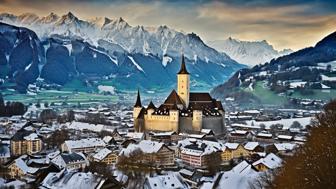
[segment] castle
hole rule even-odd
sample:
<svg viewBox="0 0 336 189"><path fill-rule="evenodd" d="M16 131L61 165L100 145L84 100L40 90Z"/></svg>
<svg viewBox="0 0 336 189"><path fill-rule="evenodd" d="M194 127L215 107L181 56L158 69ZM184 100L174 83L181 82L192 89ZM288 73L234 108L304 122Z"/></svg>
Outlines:
<svg viewBox="0 0 336 189"><path fill-rule="evenodd" d="M135 131L139 132L150 131L166 131L187 132L197 133L204 129L211 129L216 134L220 134L224 133L225 126L224 119L225 112L220 101L217 101L211 97L209 93L196 93L190 92L190 76L185 64L184 56L182 54L182 59L180 71L177 74L177 93L174 89L162 104L157 108L151 101L146 108L142 106L139 91L138 92L136 102L134 106L133 114Z"/></svg>

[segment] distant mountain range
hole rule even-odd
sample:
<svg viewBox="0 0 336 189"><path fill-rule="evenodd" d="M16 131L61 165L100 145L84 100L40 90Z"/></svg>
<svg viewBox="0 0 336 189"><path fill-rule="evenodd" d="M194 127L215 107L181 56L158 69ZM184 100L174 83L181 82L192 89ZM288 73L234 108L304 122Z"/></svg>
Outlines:
<svg viewBox="0 0 336 189"><path fill-rule="evenodd" d="M275 58L289 54L293 52L291 49L286 49L279 51L275 50L272 45L269 44L266 40L260 41L243 41L236 39L230 38L225 40L221 40L209 41L207 44L220 52L224 52L225 53L238 62L247 65L252 66L265 63L270 61Z"/></svg>
<svg viewBox="0 0 336 189"><path fill-rule="evenodd" d="M276 104L286 103L289 98L308 99L329 100L336 97L336 31L321 40L313 47L309 47L272 60L268 63L257 65L249 69L243 69L237 72L228 80L224 83L214 88L211 92L215 97L222 99L234 99L239 103L255 103L259 104L263 103Z"/></svg>
<svg viewBox="0 0 336 189"><path fill-rule="evenodd" d="M186 58L187 66L192 74L192 86L197 89L208 89L224 81L236 71L245 67L232 59L226 54L218 51L206 45L199 36L193 33L186 34L164 26L154 28L139 26L132 27L123 19L97 18L83 21L70 12L62 16L52 13L43 18L31 13L16 15L4 13L0 15L0 39L6 50L0 52L1 66L6 68L0 73L0 77L5 81L15 82L19 91L24 92L28 85L32 83L38 78L47 82L62 85L70 82L75 78L80 78L85 81L94 79L96 83L102 80L110 85L124 89L134 89L140 87L149 90L168 87L175 84L177 70L179 69L181 55L182 51Z"/></svg>

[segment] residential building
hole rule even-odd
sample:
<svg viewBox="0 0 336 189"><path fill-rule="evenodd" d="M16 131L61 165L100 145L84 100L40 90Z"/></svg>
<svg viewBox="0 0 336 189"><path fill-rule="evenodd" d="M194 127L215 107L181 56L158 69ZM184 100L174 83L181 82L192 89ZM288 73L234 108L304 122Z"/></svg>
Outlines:
<svg viewBox="0 0 336 189"><path fill-rule="evenodd" d="M104 148L98 151L98 152L93 154L91 158L94 161L98 162L102 162L108 164L108 165L117 163L118 157L119 152L117 151L112 151L106 148Z"/></svg>
<svg viewBox="0 0 336 189"><path fill-rule="evenodd" d="M23 129L18 130L15 134L11 139L10 141L11 153L12 156L18 156L24 154L34 154L40 152L42 149L42 141L38 135L34 131L30 130L26 130L26 128L21 128Z"/></svg>
<svg viewBox="0 0 336 189"><path fill-rule="evenodd" d="M74 152L91 153L97 150L98 149L104 148L106 145L106 144L102 139L98 138L86 138L88 139L72 140L68 140L63 143L61 147L63 152L70 152L68 153Z"/></svg>
<svg viewBox="0 0 336 189"><path fill-rule="evenodd" d="M174 151L168 147L163 143L154 141L147 140L143 140L136 144L129 144L126 148L122 149L119 155L119 157L128 159L130 158L134 158L134 152L139 152L141 153L140 157L136 157L135 160L138 163L154 166L170 166L175 164L174 159Z"/></svg>
<svg viewBox="0 0 336 189"><path fill-rule="evenodd" d="M225 147L221 154L221 157L222 161L229 161L229 160L238 158L243 157L249 156L249 151L244 148L244 146L238 143L225 143Z"/></svg>
<svg viewBox="0 0 336 189"><path fill-rule="evenodd" d="M257 161L253 163L253 166L259 171L266 171L270 169L275 169L281 166L282 164L282 159L275 155L276 154L270 153L264 158L262 158Z"/></svg>
<svg viewBox="0 0 336 189"><path fill-rule="evenodd" d="M249 154L259 153L260 152L264 152L265 150L266 149L262 146L261 146L259 142L247 142L244 146L245 149L249 151Z"/></svg>
<svg viewBox="0 0 336 189"><path fill-rule="evenodd" d="M255 137L255 141L259 142L270 143L274 142L273 138L271 133L263 132L259 132Z"/></svg>
<svg viewBox="0 0 336 189"><path fill-rule="evenodd" d="M58 167L60 169L66 168L70 170L83 169L88 165L88 161L84 155L85 154L72 152L73 153L61 153L51 160L51 164L52 163Z"/></svg>
<svg viewBox="0 0 336 189"><path fill-rule="evenodd" d="M8 174L10 178L20 178L34 174L38 171L38 168L30 167L27 165L23 158L25 157L21 156L10 163L7 168L8 170Z"/></svg>
<svg viewBox="0 0 336 189"><path fill-rule="evenodd" d="M179 142L180 148L180 157L183 163L190 166L194 167L203 168L209 166L216 166L217 162L219 164L221 161L220 155L222 151L223 146L216 142L209 141L205 141L194 139L185 139L185 140L180 143Z"/></svg>

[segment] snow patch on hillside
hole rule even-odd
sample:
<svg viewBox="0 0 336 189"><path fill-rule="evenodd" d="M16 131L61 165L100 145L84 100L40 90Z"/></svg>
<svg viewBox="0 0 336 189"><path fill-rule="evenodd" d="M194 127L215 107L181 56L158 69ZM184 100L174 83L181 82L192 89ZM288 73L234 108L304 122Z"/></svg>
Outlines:
<svg viewBox="0 0 336 189"><path fill-rule="evenodd" d="M138 70L143 72L144 73L145 73L141 66L135 61L133 57L129 56L128 57L136 67Z"/></svg>
<svg viewBox="0 0 336 189"><path fill-rule="evenodd" d="M172 62L172 58L168 56L163 56L162 60L162 64L165 68L166 67L168 63Z"/></svg>
<svg viewBox="0 0 336 189"><path fill-rule="evenodd" d="M110 92L111 94L115 94L115 87L111 86L99 85L98 88L99 92Z"/></svg>

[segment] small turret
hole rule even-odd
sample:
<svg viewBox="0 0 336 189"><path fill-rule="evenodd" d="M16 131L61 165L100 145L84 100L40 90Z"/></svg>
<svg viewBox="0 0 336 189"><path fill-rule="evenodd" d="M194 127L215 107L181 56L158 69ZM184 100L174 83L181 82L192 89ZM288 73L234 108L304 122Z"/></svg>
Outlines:
<svg viewBox="0 0 336 189"><path fill-rule="evenodd" d="M138 88L138 90L136 102L134 106L135 107L142 107L140 96L140 93Z"/></svg>
<svg viewBox="0 0 336 189"><path fill-rule="evenodd" d="M151 119L152 115L156 109L156 108L152 101L150 101L149 105L147 107L147 115L149 119L150 117Z"/></svg>
<svg viewBox="0 0 336 189"><path fill-rule="evenodd" d="M151 109L155 110L156 108L152 101L151 100L148 106L147 105L147 110Z"/></svg>
<svg viewBox="0 0 336 189"><path fill-rule="evenodd" d="M138 90L136 102L134 106L133 112L134 126L136 131L140 131L141 130L141 126L140 126L138 118L143 108L143 112L145 110L142 106L140 97L140 93L139 90Z"/></svg>

